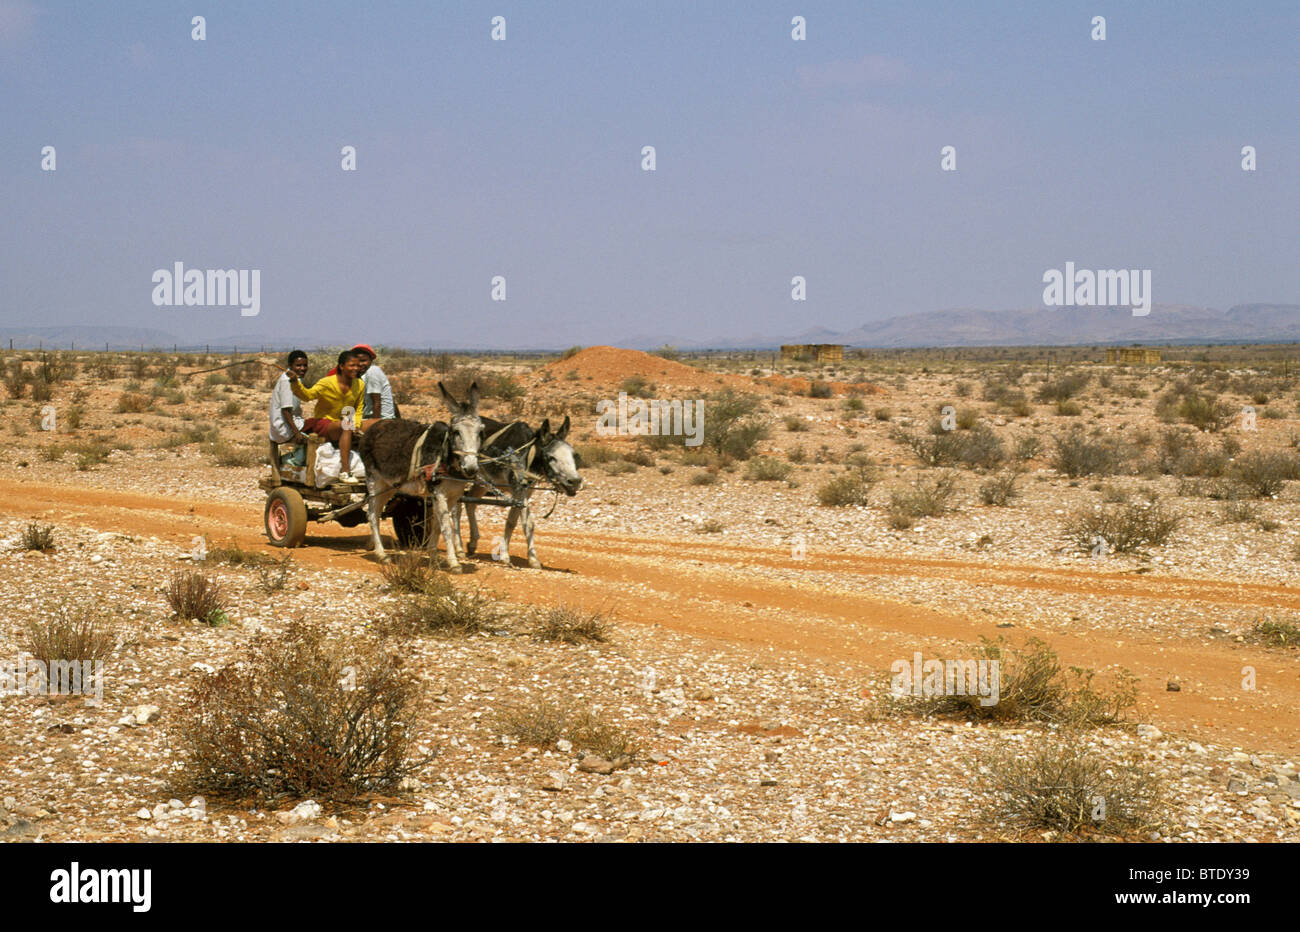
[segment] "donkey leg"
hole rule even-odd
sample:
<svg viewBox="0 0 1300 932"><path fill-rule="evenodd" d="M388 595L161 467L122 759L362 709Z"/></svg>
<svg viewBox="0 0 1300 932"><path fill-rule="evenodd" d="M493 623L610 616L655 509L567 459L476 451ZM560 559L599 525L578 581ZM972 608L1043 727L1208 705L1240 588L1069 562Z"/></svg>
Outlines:
<svg viewBox="0 0 1300 932"><path fill-rule="evenodd" d="M460 531L459 520L461 505L460 497L464 494L466 486L460 484L459 488L449 489L449 503L450 509L456 520L452 523L453 537L456 553L459 560L463 561L467 559Z"/></svg>
<svg viewBox="0 0 1300 932"><path fill-rule="evenodd" d="M503 562L508 566L512 565L509 556L511 538L520 516L520 508L511 506L508 511L505 521L501 541L501 546Z"/></svg>
<svg viewBox="0 0 1300 932"><path fill-rule="evenodd" d="M395 489L390 487L377 492L378 480L373 476L367 475L367 488L368 494L367 509L371 533L371 538L375 555L380 562L387 562L387 556L384 549L380 529L381 516L385 506L395 493Z"/></svg>
<svg viewBox="0 0 1300 932"><path fill-rule="evenodd" d="M455 539L457 535L451 525L450 505L448 501L447 493L441 481L434 490L435 529L431 535L431 550L440 530L445 542L445 552L450 572L462 572L456 553Z"/></svg>
<svg viewBox="0 0 1300 932"><path fill-rule="evenodd" d="M476 505L467 502L464 506L468 520L470 531L470 537L467 545L466 550L469 555L475 554L480 536L476 516Z"/></svg>
<svg viewBox="0 0 1300 932"><path fill-rule="evenodd" d="M534 542L534 523L531 511L526 501L522 511L523 529L526 537L528 561L531 568L541 569L542 565L537 555Z"/></svg>

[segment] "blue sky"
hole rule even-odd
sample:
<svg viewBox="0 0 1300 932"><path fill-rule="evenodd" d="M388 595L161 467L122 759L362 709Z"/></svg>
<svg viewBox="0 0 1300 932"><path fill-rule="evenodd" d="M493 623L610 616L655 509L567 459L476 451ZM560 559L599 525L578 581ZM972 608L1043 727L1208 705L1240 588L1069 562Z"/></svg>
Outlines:
<svg viewBox="0 0 1300 932"><path fill-rule="evenodd" d="M722 335L791 334L815 324L841 330L893 315L941 309L1037 307L1046 268L1152 268L1155 302L1217 307L1249 302L1299 303L1300 5L1289 3L718 3L46 3L0 0L0 325L91 324L157 328L199 341L237 333L431 344L570 345L655 333L706 341ZM243 319L236 308L154 307L151 274L180 260L188 267L261 269L261 314ZM940 148L957 147L957 172L940 172ZM808 301L790 301L791 276L807 277ZM1242 145L1257 147L1258 171L1240 171ZM341 146L357 146L357 172L341 171ZM656 146L657 171L641 172L641 146ZM57 171L39 170L43 145L57 147ZM1092 16L1107 16L1107 40L1090 40ZM190 16L206 16L207 40L192 41ZM490 300L492 276L506 276L507 301ZM507 41L490 40L492 16L506 17ZM791 41L793 15L806 17L808 40Z"/></svg>

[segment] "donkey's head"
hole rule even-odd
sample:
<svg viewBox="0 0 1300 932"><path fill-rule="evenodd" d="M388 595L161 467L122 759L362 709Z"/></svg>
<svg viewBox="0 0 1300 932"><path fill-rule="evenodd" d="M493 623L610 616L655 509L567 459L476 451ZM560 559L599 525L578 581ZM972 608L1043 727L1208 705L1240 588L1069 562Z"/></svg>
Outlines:
<svg viewBox="0 0 1300 932"><path fill-rule="evenodd" d="M449 422L448 437L451 464L462 476L473 477L478 471L478 455L483 429L483 425L478 413L479 393L476 382L471 384L467 403L458 402L440 381L437 386L451 415Z"/></svg>
<svg viewBox="0 0 1300 932"><path fill-rule="evenodd" d="M576 453L566 440L570 427L570 418L566 416L562 425L557 432L551 433L549 418L543 421L536 434L536 444L546 477L569 496L574 496L584 483L578 472L578 462Z"/></svg>

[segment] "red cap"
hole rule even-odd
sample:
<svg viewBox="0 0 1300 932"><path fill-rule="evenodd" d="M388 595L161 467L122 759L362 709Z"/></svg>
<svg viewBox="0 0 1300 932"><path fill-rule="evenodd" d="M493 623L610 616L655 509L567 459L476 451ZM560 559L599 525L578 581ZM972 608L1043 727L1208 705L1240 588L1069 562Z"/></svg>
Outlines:
<svg viewBox="0 0 1300 932"><path fill-rule="evenodd" d="M365 344L358 344L351 348L352 352L362 351L368 354L373 360L377 355L373 349L373 348Z"/></svg>

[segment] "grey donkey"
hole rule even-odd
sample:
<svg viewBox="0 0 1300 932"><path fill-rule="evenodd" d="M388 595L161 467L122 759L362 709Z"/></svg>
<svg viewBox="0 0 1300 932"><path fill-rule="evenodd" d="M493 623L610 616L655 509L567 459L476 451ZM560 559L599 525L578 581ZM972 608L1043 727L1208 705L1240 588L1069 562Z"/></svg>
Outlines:
<svg viewBox="0 0 1300 932"><path fill-rule="evenodd" d="M364 433L358 450L366 469L369 520L376 558L387 561L379 529L380 519L389 500L399 492L409 495L433 497L435 522L429 534L428 548L432 556L440 533L447 541L446 554L450 570L461 571L458 555L459 536L451 521L452 513L464 491L474 480L479 468L478 457L484 424L478 414L479 393L476 382L470 386L468 401L459 403L439 381L438 388L451 415L449 422L426 425L402 419L380 420Z"/></svg>
<svg viewBox="0 0 1300 932"><path fill-rule="evenodd" d="M516 525L522 517L530 568L542 568L534 543L534 524L528 500L533 490L533 481L546 480L571 497L582 488L583 481L578 473L579 461L576 453L566 440L570 427L570 419L566 416L560 430L551 433L549 418L535 431L522 421L507 424L487 417L481 418L486 439L482 450L485 460L469 495L482 497L494 487L524 504L511 507L505 521L500 561L508 563L509 542ZM470 539L464 551L474 555L480 537L476 517L476 504L465 502L470 528ZM454 523L459 531L459 505ZM514 463L507 459L513 453Z"/></svg>

